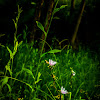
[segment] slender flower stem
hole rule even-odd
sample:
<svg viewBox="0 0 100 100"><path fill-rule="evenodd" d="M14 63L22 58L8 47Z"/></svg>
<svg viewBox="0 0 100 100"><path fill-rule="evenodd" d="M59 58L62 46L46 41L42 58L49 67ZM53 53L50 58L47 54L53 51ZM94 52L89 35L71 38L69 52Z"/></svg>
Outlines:
<svg viewBox="0 0 100 100"><path fill-rule="evenodd" d="M61 94L61 100L64 100L64 94Z"/></svg>
<svg viewBox="0 0 100 100"><path fill-rule="evenodd" d="M71 92L69 92L69 100L71 100Z"/></svg>

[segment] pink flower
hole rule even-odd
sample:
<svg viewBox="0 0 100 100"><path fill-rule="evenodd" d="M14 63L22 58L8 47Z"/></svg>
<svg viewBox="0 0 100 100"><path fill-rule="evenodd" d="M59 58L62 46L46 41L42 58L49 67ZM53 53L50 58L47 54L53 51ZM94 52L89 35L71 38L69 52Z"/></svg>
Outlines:
<svg viewBox="0 0 100 100"><path fill-rule="evenodd" d="M65 87L64 89L62 85L61 90L62 95L63 94L67 94L68 92L69 91L65 90Z"/></svg>
<svg viewBox="0 0 100 100"><path fill-rule="evenodd" d="M51 67L52 66L56 64L58 62L52 61L54 60L49 59L49 63Z"/></svg>

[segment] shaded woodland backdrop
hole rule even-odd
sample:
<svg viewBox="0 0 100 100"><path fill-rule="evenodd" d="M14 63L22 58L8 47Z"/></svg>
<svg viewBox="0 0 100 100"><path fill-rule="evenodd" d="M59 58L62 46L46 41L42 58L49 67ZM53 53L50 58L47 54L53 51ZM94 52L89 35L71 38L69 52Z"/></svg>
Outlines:
<svg viewBox="0 0 100 100"><path fill-rule="evenodd" d="M12 100L23 99L28 100L32 100L49 99L46 97L52 98L52 100L58 96L58 92L60 88L60 84L70 91L71 91L68 97L67 96L64 98L78 98L83 99L93 100L97 100L94 98L100 98L99 85L100 81L99 80L99 69L100 63L99 65L100 57L100 31L99 27L100 19L100 0L0 0L0 57L0 61L1 65L0 70L0 100L8 100L6 99ZM48 66L50 59L57 61L57 67L53 67ZM53 84L57 78L57 84ZM75 77L73 76L73 72L76 73ZM52 89L53 93L48 90ZM60 53L57 55L53 54L55 53ZM41 25L42 29L38 26ZM57 90L56 85L59 87ZM64 48L64 52L60 52L63 50ZM16 24L18 20L18 25ZM34 43L31 45L29 44ZM47 40L45 41L42 40Z"/></svg>
<svg viewBox="0 0 100 100"><path fill-rule="evenodd" d="M100 13L100 0L59 0L57 7L59 7L62 5L67 5L66 7L58 11L54 16L53 20L52 20L48 35L46 41L50 44L52 44L53 37L59 40L60 41L64 39L68 39L69 41L70 42L65 41L63 45L69 44L73 45L73 48L78 48L78 45L81 44L94 50L99 53L100 43L100 31L99 26L100 28L99 22L100 16L99 11ZM27 36L26 38L28 43L32 42L36 43L36 48L41 46L40 39L44 39L44 35L42 31L37 27L36 22L37 21L41 22L41 23L44 27L46 32L47 32L52 14L55 4L58 0L13 0L0 0L0 34L6 34L2 37L0 37L0 44L1 42L4 46L7 43L13 44L13 39L15 30L13 22L12 18L13 19L15 19L17 15L17 8L19 4L20 8L21 6L23 11L21 14L18 25L18 32L17 36L19 36L18 39L19 41L23 40L23 35L25 30L27 32ZM53 45L55 46L58 45L57 42ZM48 46L45 47L48 48Z"/></svg>

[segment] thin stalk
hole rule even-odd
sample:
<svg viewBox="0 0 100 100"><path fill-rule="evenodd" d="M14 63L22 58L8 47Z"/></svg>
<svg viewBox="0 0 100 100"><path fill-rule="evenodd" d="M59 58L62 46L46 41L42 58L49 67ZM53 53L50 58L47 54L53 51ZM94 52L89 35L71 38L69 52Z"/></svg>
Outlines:
<svg viewBox="0 0 100 100"><path fill-rule="evenodd" d="M51 24L54 14L54 10L55 10L59 0L57 0L57 1L54 8L50 21L50 24L49 25L46 33L48 34ZM43 44L42 49L40 55L42 54L44 46L47 36L46 34Z"/></svg>

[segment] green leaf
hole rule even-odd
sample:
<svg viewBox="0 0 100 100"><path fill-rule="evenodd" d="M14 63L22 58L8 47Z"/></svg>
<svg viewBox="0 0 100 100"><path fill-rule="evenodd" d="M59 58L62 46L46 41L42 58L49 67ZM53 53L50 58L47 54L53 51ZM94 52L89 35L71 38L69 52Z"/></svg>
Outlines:
<svg viewBox="0 0 100 100"><path fill-rule="evenodd" d="M61 50L55 49L53 50L51 50L47 53L56 53L61 52Z"/></svg>
<svg viewBox="0 0 100 100"><path fill-rule="evenodd" d="M0 37L4 36L6 34L0 34Z"/></svg>
<svg viewBox="0 0 100 100"><path fill-rule="evenodd" d="M62 9L64 8L69 5L63 5L59 8Z"/></svg>
<svg viewBox="0 0 100 100"><path fill-rule="evenodd" d="M31 100L40 100L42 99L35 98L35 97Z"/></svg>
<svg viewBox="0 0 100 100"><path fill-rule="evenodd" d="M22 41L20 41L18 45L18 47L24 42Z"/></svg>
<svg viewBox="0 0 100 100"><path fill-rule="evenodd" d="M0 46L5 47L5 46L0 43Z"/></svg>
<svg viewBox="0 0 100 100"><path fill-rule="evenodd" d="M35 2L31 2L31 4L36 5L36 3Z"/></svg>
<svg viewBox="0 0 100 100"><path fill-rule="evenodd" d="M0 71L0 75L4 75L4 72Z"/></svg>
<svg viewBox="0 0 100 100"><path fill-rule="evenodd" d="M31 75L32 75L33 78L35 79L35 78L31 70L27 69L28 68L23 68L24 71Z"/></svg>
<svg viewBox="0 0 100 100"><path fill-rule="evenodd" d="M39 71L37 79L39 79L41 75L41 73Z"/></svg>
<svg viewBox="0 0 100 100"><path fill-rule="evenodd" d="M14 51L16 51L17 53L18 41L15 42Z"/></svg>
<svg viewBox="0 0 100 100"><path fill-rule="evenodd" d="M9 51L10 55L10 57L14 54L12 52L9 48L8 46L7 49Z"/></svg>
<svg viewBox="0 0 100 100"><path fill-rule="evenodd" d="M42 57L48 53L48 52L44 53L39 57Z"/></svg>
<svg viewBox="0 0 100 100"><path fill-rule="evenodd" d="M54 9L53 13L55 14L57 12L61 9L65 8L67 5L63 5L59 8Z"/></svg>
<svg viewBox="0 0 100 100"><path fill-rule="evenodd" d="M38 27L44 32L45 36L47 36L47 33L45 31L43 26L40 22L36 21Z"/></svg>
<svg viewBox="0 0 100 100"><path fill-rule="evenodd" d="M4 77L1 81L2 83L2 87L6 84L7 84L9 78L8 77Z"/></svg>
<svg viewBox="0 0 100 100"><path fill-rule="evenodd" d="M14 19L12 19L15 25L15 23L16 23Z"/></svg>
<svg viewBox="0 0 100 100"><path fill-rule="evenodd" d="M38 79L40 80L35 81L35 85L36 84L41 80L43 79Z"/></svg>
<svg viewBox="0 0 100 100"><path fill-rule="evenodd" d="M7 84L9 91L10 93L12 89L11 88L9 84Z"/></svg>
<svg viewBox="0 0 100 100"><path fill-rule="evenodd" d="M21 45L23 41L21 41L18 45L18 41L15 42L15 43L13 55L12 54L11 58L16 54L17 50L17 48Z"/></svg>
<svg viewBox="0 0 100 100"><path fill-rule="evenodd" d="M19 34L17 37L17 40L21 35L23 34Z"/></svg>
<svg viewBox="0 0 100 100"><path fill-rule="evenodd" d="M30 84L26 83L25 84L31 88L32 92L34 91L34 90Z"/></svg>
<svg viewBox="0 0 100 100"><path fill-rule="evenodd" d="M35 81L35 85L36 84L41 80L43 79L39 79L41 75L40 71L38 74L37 81Z"/></svg>
<svg viewBox="0 0 100 100"><path fill-rule="evenodd" d="M60 19L60 18L56 16L57 17L53 17L53 19Z"/></svg>
<svg viewBox="0 0 100 100"><path fill-rule="evenodd" d="M12 76L12 72L10 68L10 60L5 67L7 71L8 70L11 76Z"/></svg>

